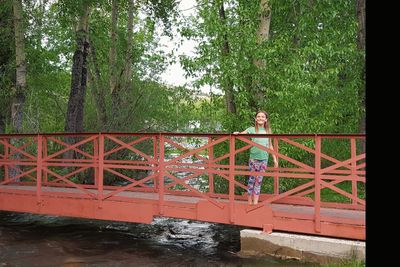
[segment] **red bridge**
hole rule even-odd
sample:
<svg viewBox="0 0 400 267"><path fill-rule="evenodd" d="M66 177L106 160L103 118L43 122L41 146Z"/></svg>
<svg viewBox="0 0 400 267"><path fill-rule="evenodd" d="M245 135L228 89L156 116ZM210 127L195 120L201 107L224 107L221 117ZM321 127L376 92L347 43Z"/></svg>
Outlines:
<svg viewBox="0 0 400 267"><path fill-rule="evenodd" d="M306 135L264 135L273 139L274 152L251 141L254 135L205 134L155 133L83 133L79 134L36 134L0 135L0 210L145 223L151 223L154 216L170 217L245 226L269 231L284 231L361 240L365 240L365 154L362 149L366 135ZM265 171L260 204L253 206L247 204L246 181L248 176L255 173L248 170L247 163L248 151L254 145L278 156L279 168L270 167Z"/></svg>

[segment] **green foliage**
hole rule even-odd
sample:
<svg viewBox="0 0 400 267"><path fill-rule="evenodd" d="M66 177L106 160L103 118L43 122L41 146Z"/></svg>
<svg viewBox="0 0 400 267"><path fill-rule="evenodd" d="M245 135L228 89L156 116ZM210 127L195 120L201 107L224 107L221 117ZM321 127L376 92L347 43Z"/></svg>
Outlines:
<svg viewBox="0 0 400 267"><path fill-rule="evenodd" d="M171 37L172 35L171 26L172 28L172 23L177 15L177 7L178 1L174 0L165 0L161 1L157 0L146 0L145 4L143 6L143 10L148 14L158 19L162 22L164 26L164 30L163 33Z"/></svg>
<svg viewBox="0 0 400 267"><path fill-rule="evenodd" d="M354 1L348 0L329 2L286 1L278 0L270 1L272 16L269 41L257 46L255 35L258 25L258 1L224 1L225 20L219 14L220 2L198 1L198 14L177 24L178 30L184 37L200 41L194 57L181 56L181 62L189 74L197 78L195 86L209 86L219 88L229 80L233 83L237 114L226 114L223 95L210 95L209 99L196 100L172 95L173 107L169 108L160 103L149 105L145 100L158 103L158 99L150 99L162 85L151 84L166 67L165 53L158 49L155 34L158 19L162 20L166 29L176 22L177 13L169 13L176 5L176 1L149 1L136 8L134 39L134 92L127 92L128 103L142 102L141 111L150 106L156 109L146 113L154 117L161 130L182 129L175 126L187 125L192 121L200 122L200 126L194 129L199 132L220 131L230 132L247 128L252 120L255 110L249 103L252 97L248 88L251 81L261 84L266 96L260 104L270 113L273 133L306 133L325 132L330 133L357 132L360 110L358 99L358 88L360 84L360 54L356 48L356 18ZM110 43L111 4L106 1L59 1L46 8L38 4L28 3L25 7L26 16L30 23L27 32L28 80L30 90L27 95L27 119L26 126L28 131L61 130L63 126L55 126L52 122L61 122L68 95L69 72L74 43L74 24L79 14L80 6L85 3L92 6L90 29L91 42L97 53L101 74L101 83L106 89L108 85L108 55ZM118 46L121 51L126 50L127 1L119 3ZM87 129L98 129L93 102L88 93L86 119ZM2 27L2 41L9 45L2 45L2 50L12 46L12 31L4 32L7 28ZM265 69L256 69L252 63L253 58L262 58L266 63ZM229 44L229 55L221 55L221 47L226 40ZM152 16L141 20L138 14L139 10ZM139 124L144 122L146 116L134 115ZM124 64L123 53L119 53L117 64ZM185 102L190 108L182 107L179 103ZM1 12L10 12L5 5ZM122 108L130 112L135 107ZM8 69L12 71L13 66L8 63ZM45 112L46 108L57 112ZM141 127L128 127L128 129L138 129ZM2 90L2 95L7 94L7 90ZM109 95L105 98L109 106ZM41 116L49 116L41 121Z"/></svg>
<svg viewBox="0 0 400 267"><path fill-rule="evenodd" d="M12 9L12 1L3 1L0 7L0 133L5 130L6 118L10 116L9 113L11 98L13 94L13 89L14 85L13 80L15 80L15 56L13 24Z"/></svg>
<svg viewBox="0 0 400 267"><path fill-rule="evenodd" d="M364 267L366 266L366 262L363 260L359 260L353 259L355 260L342 260L341 262L335 263L323 264L320 266L325 267Z"/></svg>
<svg viewBox="0 0 400 267"><path fill-rule="evenodd" d="M90 37L91 45L96 52L101 79L100 83L104 88L108 88L108 56L110 44L109 34L111 22L111 7L107 1L78 1L59 1L45 4L29 2L24 7L27 20L26 48L28 65L27 80L29 90L26 93L26 103L24 111L24 126L25 132L56 132L63 131L70 87L70 71L75 44L74 29L82 5L87 4L93 8L90 17ZM177 131L187 125L188 117L180 114L187 114L193 97L185 88L168 88L157 82L166 65L164 53L158 49L155 28L158 19L162 19L165 25L171 22L173 17L169 11L175 7L175 1L149 1L141 4L141 10L152 16L141 20L136 7L133 54L134 76L133 91L124 92L126 107L121 107L125 112L121 117L113 119L133 122L126 124L125 131L148 130L154 130ZM13 84L12 80L14 69L12 14L11 1L7 1L8 5L1 8L2 16L1 25L7 23L8 27L1 27L2 55L1 60L7 60L1 67L1 118L8 114ZM112 128L102 127L97 123L95 109L89 84L85 109L85 127L86 131L101 129L113 130ZM118 47L119 51L126 51L126 43L127 1L119 2ZM123 65L125 60L119 52L117 64ZM110 95L106 94L106 105L110 107ZM110 108L107 108L108 114L111 118ZM169 104L174 100L174 106Z"/></svg>
<svg viewBox="0 0 400 267"><path fill-rule="evenodd" d="M197 0L196 12L192 17L184 19L176 11L177 0L164 1L150 0L135 2L133 46L128 48L126 24L128 20L128 1L119 1L119 12L117 29L118 43L110 44L111 16L111 1L80 0L68 1L63 0L45 4L25 0L24 10L26 24L27 78L28 88L24 112L24 128L26 132L63 132L70 87L72 58L75 47L75 26L83 5L89 5L91 9L89 25L91 49L96 51L98 69L90 68L91 73L100 72L94 79L104 91L108 125L99 125L93 85L89 82L85 104L85 131L114 131L114 121L120 122L122 131L163 132L226 132L241 131L252 125L256 107L253 102L269 112L272 133L356 133L364 110L360 102L360 88L364 85L363 74L365 54L356 49L357 20L354 0L322 1L302 1L269 0L272 16L268 40L258 45L256 33L259 26L259 1L232 0L220 1ZM7 122L15 77L15 59L11 1L3 1L0 11L0 119ZM189 76L195 78L194 89L164 86L160 81L160 76L173 59L159 45L160 32L172 37L174 27L184 38L199 41L193 56L180 56L180 61ZM122 99L119 113L117 117L111 110L112 103L109 85L109 54L111 45L115 45L118 52L116 64L121 70L126 62L125 51L133 49L131 83L121 94ZM323 144L323 152L340 160L349 156L349 145L331 140ZM283 143L280 147L281 152L312 166L315 159L313 154ZM231 83L237 113L228 115L225 105L225 84ZM205 97L198 97L198 89L204 86L221 90L222 94L211 93ZM230 148L227 141L214 148L215 156L227 154ZM216 192L227 191L227 180L221 177L216 177ZM236 163L247 166L248 155L247 151L236 156ZM294 179L280 183L283 191L301 182ZM304 145L313 149L314 143L310 140L298 140ZM254 63L255 58L265 61L265 67L256 67ZM220 3L224 3L225 19L220 16ZM281 167L292 167L292 163L281 161ZM322 159L322 166L330 166L331 162ZM228 43L229 53L223 53L222 49ZM264 191L270 192L272 188L264 183ZM365 196L365 190L360 188L360 194ZM244 183L245 177L236 177ZM237 141L236 146L241 147L242 143ZM244 193L237 188L237 194ZM257 99L256 93L263 95Z"/></svg>
<svg viewBox="0 0 400 267"><path fill-rule="evenodd" d="M70 82L70 78L68 74L64 72L56 72L54 71L50 73L47 72L39 73L33 78L30 74L28 77L28 82L30 85L30 89L27 93L26 97L25 112L26 117L25 122L25 129L27 129L31 132L43 132L47 133L56 132L62 132L64 129L64 124L66 111L66 107L68 102L68 97Z"/></svg>
<svg viewBox="0 0 400 267"><path fill-rule="evenodd" d="M363 58L356 46L357 22L354 0L346 0L326 2L294 1L270 0L272 15L269 39L260 45L256 43L256 31L258 27L259 1L198 1L199 9L196 15L183 22L180 33L184 36L199 42L195 56L181 56L181 62L188 74L196 79L195 86L211 86L223 90L225 82L229 80L233 82L236 114L226 114L223 96L218 96L219 106L207 101L200 106L201 114L213 114L212 120L217 119L221 126L220 130L224 132L242 131L252 124L256 107L251 105L254 91L250 90L255 83L265 97L257 100L262 108L269 112L272 132L279 133L355 133L359 131L359 123L363 110L359 100L359 90L362 85ZM287 154L302 162L314 166L314 155L290 145L283 145L279 148L283 154ZM349 144L333 142L323 144L324 153L341 160L349 155ZM281 189L285 191L301 183L298 179L285 179L281 184ZM266 67L256 68L253 63L253 59L263 59ZM201 123L201 130L208 132L213 122ZM229 54L223 54L221 48L225 41L229 44ZM224 20L218 12L223 2L226 16ZM313 149L313 140L299 142ZM281 161L281 167L294 167L290 162ZM227 153L228 149L222 145L218 149L222 155ZM242 164L247 160L244 153L239 160ZM332 164L323 159L322 166ZM200 114L200 120L204 120Z"/></svg>
<svg viewBox="0 0 400 267"><path fill-rule="evenodd" d="M355 44L357 27L354 1L348 0L329 2L318 2L300 1L294 2L277 0L270 1L272 12L270 39L261 45L256 44L255 33L258 26L258 2L225 1L226 20L222 20L218 12L219 4L212 4L207 1L199 1L199 15L183 25L181 33L189 38L200 40L196 57L182 57L181 61L189 75L198 76L196 86L209 85L219 88L228 79L234 82L235 94L235 103L238 111L235 116L221 116L222 129L229 132L246 128L245 121L250 122L256 107L248 105L252 96L248 88L251 80L261 85L266 97L260 100L260 105L271 114L272 130L277 133L353 133L358 131L359 113L358 89L360 85L361 70L358 51ZM253 58L260 58L266 61L266 67L258 69L252 63ZM222 57L221 47L225 39L229 42L230 54Z"/></svg>

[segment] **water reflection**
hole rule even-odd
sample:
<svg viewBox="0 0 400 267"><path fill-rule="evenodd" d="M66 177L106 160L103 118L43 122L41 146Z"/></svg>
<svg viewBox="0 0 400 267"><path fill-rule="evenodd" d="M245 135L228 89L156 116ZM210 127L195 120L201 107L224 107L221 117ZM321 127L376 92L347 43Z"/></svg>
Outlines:
<svg viewBox="0 0 400 267"><path fill-rule="evenodd" d="M0 266L163 266L316 266L295 261L284 261L272 257L258 258L243 258L236 255L240 248L240 227L233 226L167 218L155 218L152 224L142 224L84 219L48 216L6 212L0 212Z"/></svg>

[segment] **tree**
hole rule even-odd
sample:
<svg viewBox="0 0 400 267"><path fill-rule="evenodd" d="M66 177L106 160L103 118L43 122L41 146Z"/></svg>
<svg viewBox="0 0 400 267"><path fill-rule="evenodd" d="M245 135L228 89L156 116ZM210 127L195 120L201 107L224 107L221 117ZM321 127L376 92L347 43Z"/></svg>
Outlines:
<svg viewBox="0 0 400 267"><path fill-rule="evenodd" d="M156 75L166 67L163 56L157 51L156 26L160 26L159 21L163 22L163 29L168 29L175 13L174 8L176 4L175 0L161 1L148 0L136 2L132 0L125 1L112 1L109 10L103 7L107 5L100 5L105 9L98 13L95 9L92 15L94 23L90 30L90 63L89 69L90 89L95 98L96 111L99 124L98 129L117 131L126 131L130 129L135 115L130 111L137 110L138 101L144 101L143 96L148 94L140 88L135 89L140 80L146 80L145 72L152 73L152 78L156 80ZM132 92L139 92L135 97ZM148 16L143 18L139 14ZM127 125L127 121L132 122Z"/></svg>
<svg viewBox="0 0 400 267"><path fill-rule="evenodd" d="M275 132L295 133L304 132L327 132L331 133L358 132L357 127L360 106L357 99L359 63L355 40L356 32L355 0L321 1L301 1L267 0L259 1L229 0L224 1L225 20L215 16L217 1L198 0L198 13L185 23L182 33L188 38L198 39L197 54L192 57L182 57L182 62L188 75L198 78L194 85L207 85L219 88L227 95L223 82L229 77L233 84L233 92L237 113L233 122L226 115L220 118L226 130L244 128L254 115L254 109L261 108L270 112ZM222 57L221 49L225 34L229 43L229 55Z"/></svg>
<svg viewBox="0 0 400 267"><path fill-rule="evenodd" d="M87 59L89 47L88 34L89 21L90 7L88 1L83 1L80 11L79 19L76 26L76 49L73 57L73 61L71 79L71 88L66 118L65 129L66 132L83 132L84 128L83 121L84 123L84 103L86 94L87 78Z"/></svg>
<svg viewBox="0 0 400 267"><path fill-rule="evenodd" d="M27 70L25 51L24 28L22 1L20 0L13 0L14 25L15 33L15 46L16 68L16 76L15 89L14 96L12 101L11 110L12 127L14 132L21 133L23 132L23 110L25 98L26 84L26 68Z"/></svg>
<svg viewBox="0 0 400 267"><path fill-rule="evenodd" d="M259 20L258 27L256 33L256 42L258 49L262 48L264 43L269 40L269 36L271 19L271 8L268 0L260 0L259 13ZM262 102L266 97L266 93L261 82L260 83L258 75L254 75L252 78L252 83L251 88L248 88L251 97L249 103L249 108L253 108L256 110L262 109ZM253 63L257 72L255 73L264 73L266 65L265 59L255 56L253 59Z"/></svg>
<svg viewBox="0 0 400 267"><path fill-rule="evenodd" d="M228 75L221 73L223 77L222 78L223 82L222 87L225 94L225 103L228 114L236 114L236 107L234 97L234 92L232 79ZM219 16L222 23L224 27L224 31L222 33L222 38L223 40L221 46L221 61L225 61L229 59L230 50L228 36L227 32L228 30L226 23L226 17L224 5L224 1L222 0L220 4L219 11ZM224 62L221 63L224 64Z"/></svg>
<svg viewBox="0 0 400 267"><path fill-rule="evenodd" d="M359 95L361 106L361 112L359 126L359 131L364 134L366 130L365 115L366 106L365 95L365 82L366 78L365 67L365 41L366 31L365 22L366 18L365 9L365 0L357 0L357 5L356 9L358 22L357 41L357 47L359 50L361 55L360 58L362 68L361 69L361 81L359 89ZM365 151L365 141L363 144L363 151Z"/></svg>
<svg viewBox="0 0 400 267"><path fill-rule="evenodd" d="M0 6L0 133L5 133L8 119L10 116L12 89L15 83L15 69L14 65L15 59L15 48L13 24L13 20L12 1L3 1L3 5Z"/></svg>

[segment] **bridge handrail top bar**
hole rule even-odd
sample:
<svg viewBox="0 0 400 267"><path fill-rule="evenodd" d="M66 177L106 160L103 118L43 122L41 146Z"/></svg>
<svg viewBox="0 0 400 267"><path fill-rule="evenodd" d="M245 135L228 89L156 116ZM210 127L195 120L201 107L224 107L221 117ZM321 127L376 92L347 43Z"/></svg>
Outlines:
<svg viewBox="0 0 400 267"><path fill-rule="evenodd" d="M328 133L310 133L298 134L300 133L291 134L287 133L283 134L244 134L222 133L193 133L171 132L56 132L52 133L18 133L4 134L0 133L0 138L23 137L32 137L40 135L43 136L85 136L102 134L105 135L114 135L125 136L132 135L141 136L145 135L152 136L156 135L179 136L195 136L199 137L220 136L225 136L230 135L241 136L258 137L262 136L275 138L284 137L300 138L309 137L314 137L318 136L322 137L339 138L353 137L354 138L364 138L366 135L363 133L342 133L338 134Z"/></svg>

